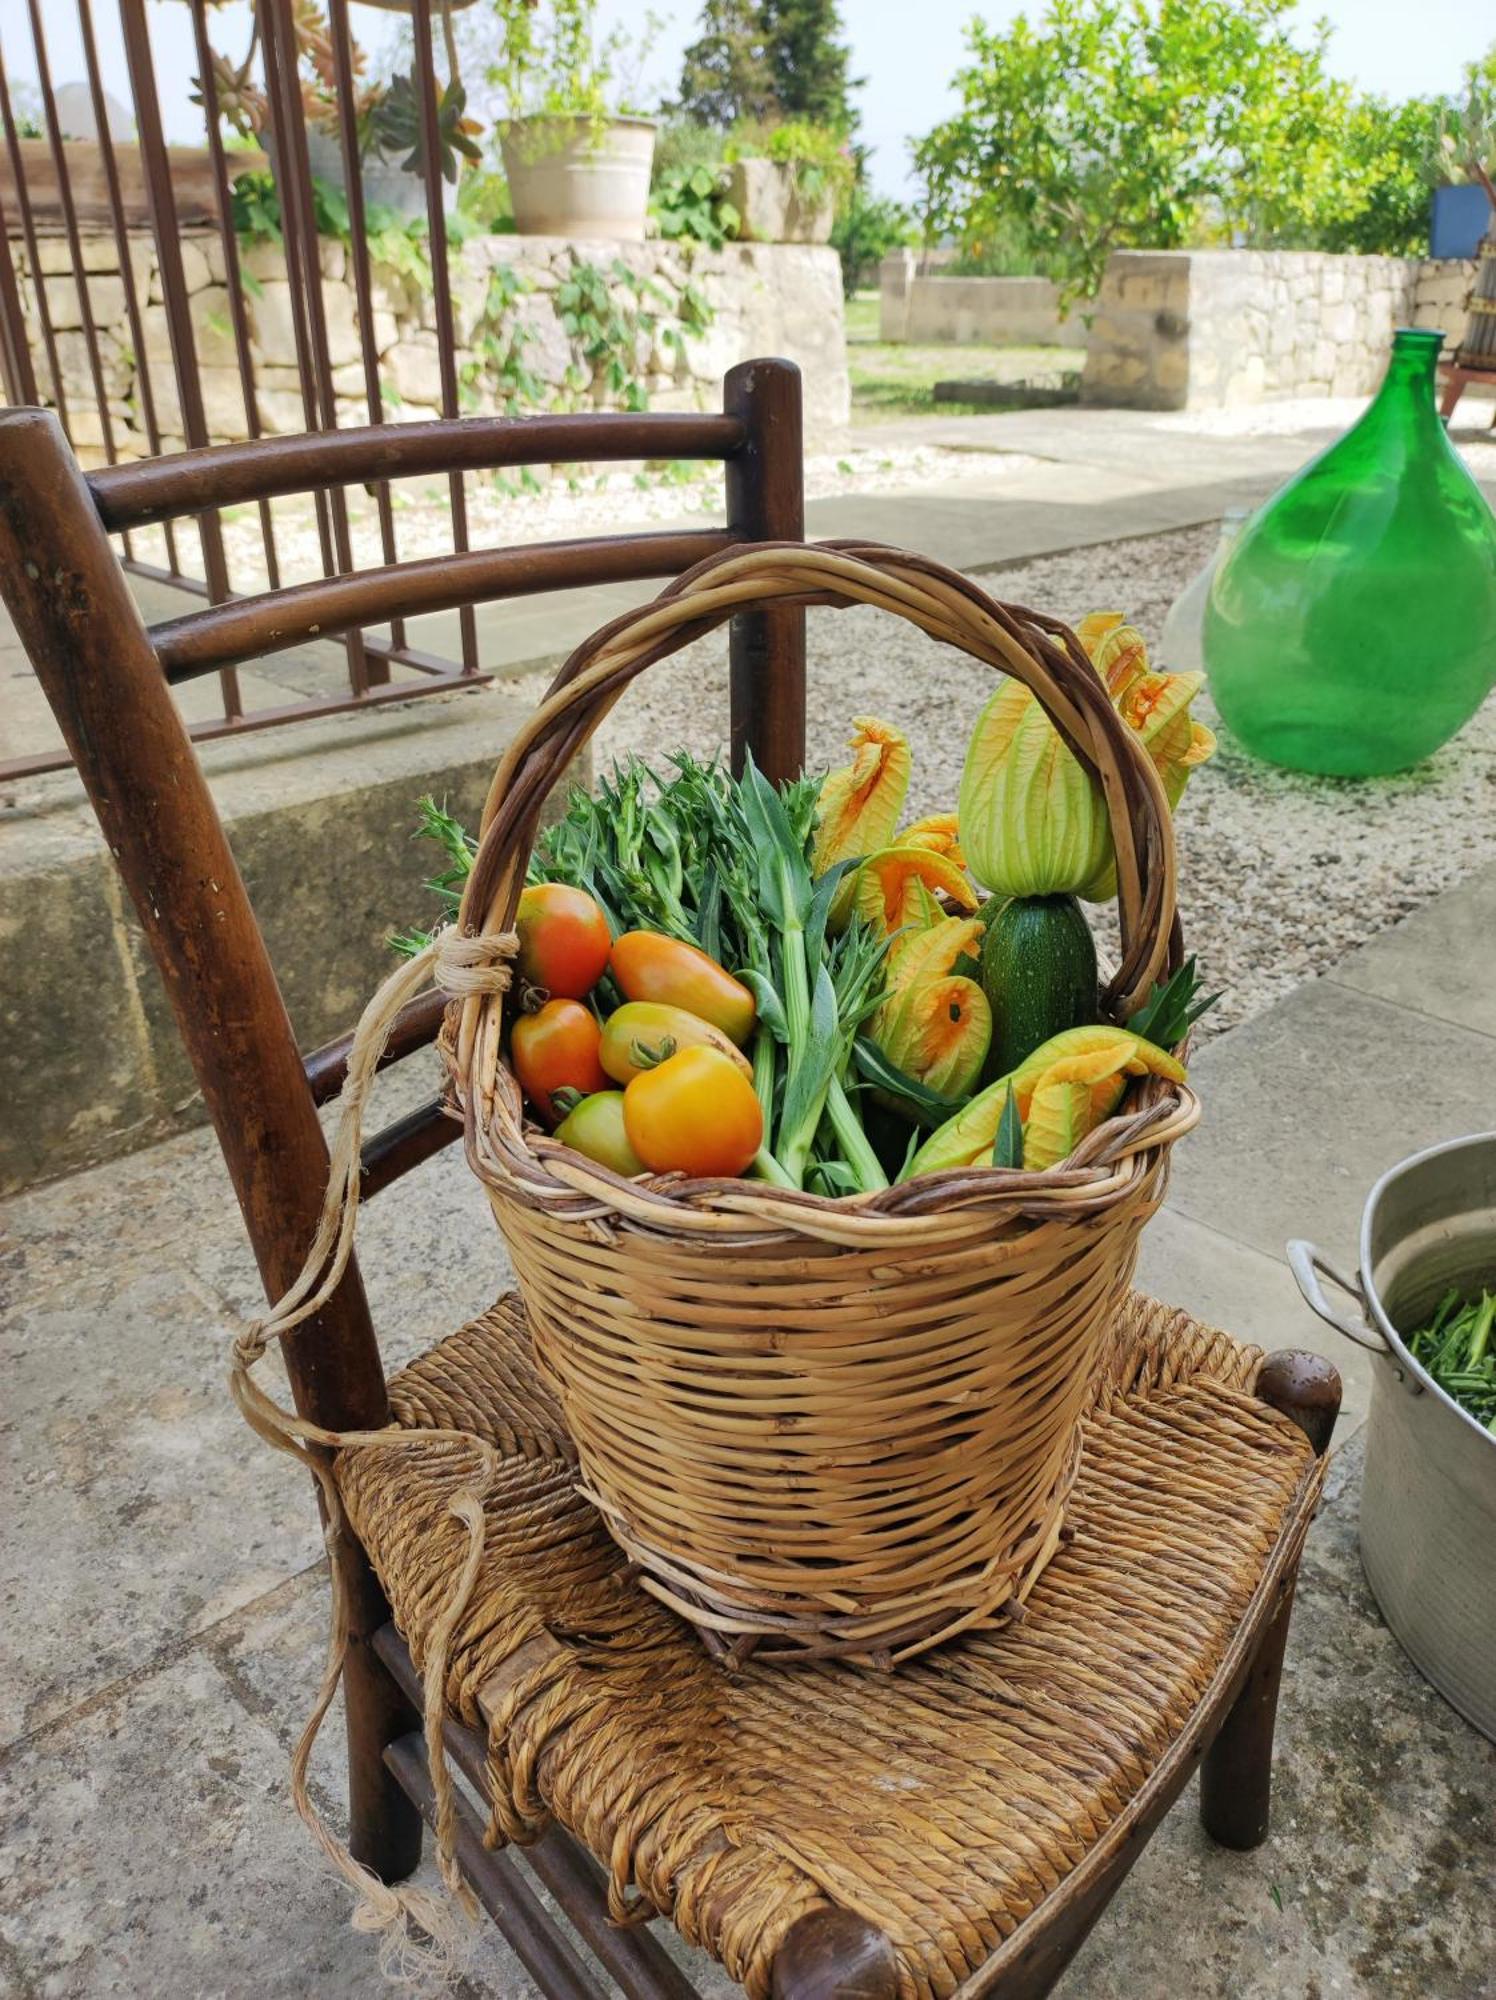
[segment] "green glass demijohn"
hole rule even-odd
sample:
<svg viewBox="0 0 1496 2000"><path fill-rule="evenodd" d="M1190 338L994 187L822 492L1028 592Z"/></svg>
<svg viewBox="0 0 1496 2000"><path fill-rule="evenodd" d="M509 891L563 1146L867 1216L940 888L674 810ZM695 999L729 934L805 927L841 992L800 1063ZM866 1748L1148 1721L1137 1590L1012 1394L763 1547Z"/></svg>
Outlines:
<svg viewBox="0 0 1496 2000"><path fill-rule="evenodd" d="M1215 571L1205 612L1202 650L1211 693L1225 722L1248 749L1274 764L1317 773L1361 776L1402 771L1433 752L1464 726L1496 682L1496 518L1447 437L1434 405L1435 368L1443 336L1435 331L1397 330L1386 375L1374 400L1357 423L1249 519Z"/></svg>

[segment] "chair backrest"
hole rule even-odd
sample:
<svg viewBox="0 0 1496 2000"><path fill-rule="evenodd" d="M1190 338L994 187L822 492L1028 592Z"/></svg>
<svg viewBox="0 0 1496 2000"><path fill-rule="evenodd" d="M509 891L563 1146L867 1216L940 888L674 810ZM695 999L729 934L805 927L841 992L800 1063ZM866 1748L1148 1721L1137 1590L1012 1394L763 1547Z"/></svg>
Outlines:
<svg viewBox="0 0 1496 2000"><path fill-rule="evenodd" d="M253 911L170 687L196 675L361 626L583 583L670 577L727 545L804 535L799 370L786 361L748 361L727 375L722 414L646 414L452 420L224 445L83 474L49 410L0 410L0 587L139 915L229 1167L268 1297L279 1298L296 1276L315 1232L329 1161L315 1107L341 1084L349 1037L302 1058ZM374 479L577 461L687 458L724 460L729 504L726 531L631 535L411 561L230 600L147 629L108 536L199 511ZM731 633L731 742L737 763L747 749L774 778L793 775L804 756L803 610L745 614ZM383 1372L359 1272L353 1264L326 1309L284 1344L297 1408L315 1423L338 1429L382 1424L389 1414ZM377 1134L365 1150L365 1191L383 1187L458 1132L433 1104ZM441 1007L425 1000L403 1017L387 1059L397 1060L434 1037Z"/></svg>

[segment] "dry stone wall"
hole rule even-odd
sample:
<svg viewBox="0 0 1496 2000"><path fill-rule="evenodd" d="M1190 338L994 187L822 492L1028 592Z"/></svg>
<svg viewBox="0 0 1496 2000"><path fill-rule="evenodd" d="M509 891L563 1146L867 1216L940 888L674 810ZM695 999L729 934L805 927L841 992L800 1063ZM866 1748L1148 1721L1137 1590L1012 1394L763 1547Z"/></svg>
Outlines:
<svg viewBox="0 0 1496 2000"><path fill-rule="evenodd" d="M619 244L497 235L471 239L454 249L450 259L458 367L464 414L511 407L503 362L515 325L524 328L521 356L540 393L523 407L606 407L611 399L600 378L579 388L590 370L555 309L555 291L580 264L608 272L620 258L640 287L655 324L637 340L631 368L652 409L715 408L726 369L754 355L782 355L798 362L804 375L807 435L816 440L846 424L849 408L840 266L834 250L816 246L745 242L716 252L660 242ZM134 353L115 239L89 236L82 243L85 279L116 447L122 457L149 452L141 378L147 372L164 450L181 449L184 439L165 307L153 243L144 233L127 242L142 317L143 355ZM83 305L65 238L43 238L34 275L21 242L12 242L38 382L45 394L51 381L35 305L35 284L45 287L73 440L86 464L102 462L103 436L83 327ZM377 263L373 275L373 335L389 420L427 418L440 409L440 362L430 283ZM248 436L221 240L209 233L183 237L182 250L207 425L213 442ZM261 427L271 435L305 429L286 263L278 247L259 243L243 255L255 390ZM344 243L321 241L323 301L340 424L367 422L355 294ZM518 296L496 308L512 287L493 283L500 269L518 281Z"/></svg>
<svg viewBox="0 0 1496 2000"><path fill-rule="evenodd" d="M880 337L885 341L917 343L1085 345L1087 331L1084 316L1078 306L1061 313L1057 286L1043 277L957 277L921 270L922 258L911 249L898 249L884 258L880 266Z"/></svg>
<svg viewBox="0 0 1496 2000"><path fill-rule="evenodd" d="M1091 323L1082 386L1082 401L1154 409L1210 409L1291 396L1355 396L1374 389L1383 371L1392 330L1399 325L1439 326L1446 334L1446 353L1458 346L1474 265L1463 262L1312 253L1233 251L1117 252L1109 260Z"/></svg>

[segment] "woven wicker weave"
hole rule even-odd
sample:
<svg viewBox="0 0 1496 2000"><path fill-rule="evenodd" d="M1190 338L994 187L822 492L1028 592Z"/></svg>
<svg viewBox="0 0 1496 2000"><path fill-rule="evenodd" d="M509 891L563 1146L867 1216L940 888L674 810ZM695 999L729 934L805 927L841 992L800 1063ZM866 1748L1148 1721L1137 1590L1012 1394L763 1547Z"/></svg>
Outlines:
<svg viewBox="0 0 1496 2000"><path fill-rule="evenodd" d="M449 1038L470 1163L486 1186L520 1281L542 1370L555 1389L589 1495L652 1593L697 1625L712 1650L862 1657L885 1666L963 1630L1010 1616L1056 1548L1101 1336L1131 1277L1140 1228L1161 1197L1167 1149L1197 1117L1189 1090L1151 1079L1061 1167L1035 1175L980 1169L937 1174L873 1195L834 1200L742 1181L625 1181L524 1126L520 1095L501 1058L502 995L488 991L466 1000ZM544 797L636 674L748 606L787 602L878 605L1032 688L1106 794L1118 860L1122 952L1107 1001L1125 1014L1179 953L1171 823L1160 780L1071 633L1058 622L996 603L967 579L905 554L859 546L794 544L728 552L586 642L513 744L494 781L460 923L467 934L498 939L510 927Z"/></svg>
<svg viewBox="0 0 1496 2000"><path fill-rule="evenodd" d="M894 1942L904 2000L946 2000L1066 1879L1082 1881L1168 1770L1166 1757L1206 1698L1255 1596L1296 1560L1323 1470L1300 1431L1250 1393L1261 1355L1175 1311L1133 1295L1109 1326L1071 1510L1076 1532L1036 1584L1022 1621L994 1634L970 1633L888 1677L836 1662L790 1672L750 1662L734 1677L713 1669L687 1630L643 1594L575 1487L569 1444L527 1364L524 1324L514 1299L421 1358L390 1385L396 1417L411 1428L451 1424L494 1442L505 1460L487 1503L485 1552L477 1588L453 1643L446 1686L451 1709L485 1733L495 1835L525 1840L554 1816L608 1869L615 1912L658 1909L761 1998L777 1944L797 1917L829 1903L869 1915ZM351 1522L371 1556L417 1663L423 1662L464 1542L446 1501L472 1472L472 1452L448 1437L422 1453L374 1444L340 1455L337 1473Z"/></svg>

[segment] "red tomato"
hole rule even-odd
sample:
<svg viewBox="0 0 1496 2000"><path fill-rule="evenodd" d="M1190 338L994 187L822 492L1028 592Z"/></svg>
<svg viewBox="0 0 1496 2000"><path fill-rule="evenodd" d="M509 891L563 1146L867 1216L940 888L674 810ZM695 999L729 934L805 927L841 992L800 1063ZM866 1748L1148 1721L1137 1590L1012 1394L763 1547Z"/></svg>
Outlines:
<svg viewBox="0 0 1496 2000"><path fill-rule="evenodd" d="M528 886L519 897L515 925L520 943L518 966L523 979L552 996L579 999L588 994L607 967L611 940L607 921L597 903L583 891L565 884L544 883Z"/></svg>
<svg viewBox="0 0 1496 2000"><path fill-rule="evenodd" d="M551 1094L565 1087L586 1095L608 1088L609 1080L600 1063L601 1029L592 1013L573 998L548 1000L536 1013L520 1015L511 1032L511 1060L516 1078L540 1117L548 1124L554 1124L558 1116Z"/></svg>
<svg viewBox="0 0 1496 2000"><path fill-rule="evenodd" d="M752 992L709 956L692 944L648 931L632 931L621 936L612 947L610 966L614 979L627 1000L658 1002L682 1008L717 1027L740 1047L750 1036L756 1023L756 1007Z"/></svg>
<svg viewBox="0 0 1496 2000"><path fill-rule="evenodd" d="M752 1085L728 1057L709 1047L688 1048L635 1077L624 1092L624 1122L630 1146L650 1170L659 1173L676 1171L695 1177L732 1177L742 1174L759 1150L763 1134L762 1111Z"/></svg>

